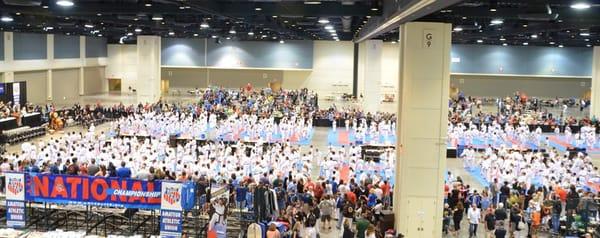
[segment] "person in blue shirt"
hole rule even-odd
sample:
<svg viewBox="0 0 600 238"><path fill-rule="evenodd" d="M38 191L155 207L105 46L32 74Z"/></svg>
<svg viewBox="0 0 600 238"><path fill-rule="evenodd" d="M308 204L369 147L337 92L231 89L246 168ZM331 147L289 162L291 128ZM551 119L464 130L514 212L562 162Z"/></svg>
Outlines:
<svg viewBox="0 0 600 238"><path fill-rule="evenodd" d="M119 178L130 178L131 176L131 170L129 168L125 167L126 163L124 162L125 161L121 162L121 167L117 169L116 173Z"/></svg>

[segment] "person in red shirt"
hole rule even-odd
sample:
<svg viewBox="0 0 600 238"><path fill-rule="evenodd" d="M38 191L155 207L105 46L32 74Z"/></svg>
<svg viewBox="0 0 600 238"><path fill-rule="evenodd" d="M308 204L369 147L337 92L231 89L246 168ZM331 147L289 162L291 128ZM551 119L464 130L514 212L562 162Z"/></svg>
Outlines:
<svg viewBox="0 0 600 238"><path fill-rule="evenodd" d="M357 201L357 197L355 193L351 191L348 191L346 194L346 198L353 204L355 205Z"/></svg>
<svg viewBox="0 0 600 238"><path fill-rule="evenodd" d="M315 185L312 181L311 178L308 178L308 179L304 186L306 191L304 192L308 191L312 191L314 192Z"/></svg>
<svg viewBox="0 0 600 238"><path fill-rule="evenodd" d="M317 183L314 187L313 192L315 198L320 201L324 193L324 188L325 184L324 183L322 184Z"/></svg>
<svg viewBox="0 0 600 238"><path fill-rule="evenodd" d="M385 196L389 196L390 194L391 187L388 182L387 179L380 187L383 192L384 197Z"/></svg>

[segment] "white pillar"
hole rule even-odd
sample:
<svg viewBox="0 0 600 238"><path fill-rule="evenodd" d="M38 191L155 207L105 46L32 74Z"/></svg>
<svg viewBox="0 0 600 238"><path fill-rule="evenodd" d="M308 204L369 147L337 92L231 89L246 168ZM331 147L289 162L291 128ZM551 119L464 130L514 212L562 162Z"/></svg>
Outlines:
<svg viewBox="0 0 600 238"><path fill-rule="evenodd" d="M47 72L47 79L46 84L47 90L46 94L47 96L47 100L49 101L53 100L53 92L52 88L53 82L53 73L52 69L48 69Z"/></svg>
<svg viewBox="0 0 600 238"><path fill-rule="evenodd" d="M159 100L160 96L160 81L161 73L160 75L161 39L159 36L138 36L137 41L137 84L136 88L137 92L137 101L141 103L153 103Z"/></svg>
<svg viewBox="0 0 600 238"><path fill-rule="evenodd" d="M380 88L381 82L381 68L383 40L369 40L362 43L364 48L362 56L360 54L359 57L363 58L362 63L363 61L362 73L361 71L362 77L359 77L364 81L360 84L364 87L360 90L363 96L363 100L362 105L364 110L371 112L375 112L378 111L381 100L381 92Z"/></svg>
<svg viewBox="0 0 600 238"><path fill-rule="evenodd" d="M595 117L600 120L600 47L596 46L593 49L593 61L592 70L591 91L591 95L590 116Z"/></svg>
<svg viewBox="0 0 600 238"><path fill-rule="evenodd" d="M432 23L412 22L400 26L399 108L397 134L399 138L397 143L398 151L396 163L396 172L394 192L394 208L396 230L402 233L407 237L441 237L442 223L444 173L446 169L446 139L450 67L451 25L443 23Z"/></svg>
<svg viewBox="0 0 600 238"><path fill-rule="evenodd" d="M13 37L13 33L11 32L4 32L4 63L6 65L12 65L12 64L14 60L14 50ZM4 82L14 82L14 72L10 71L5 71L3 75L3 78Z"/></svg>
<svg viewBox="0 0 600 238"><path fill-rule="evenodd" d="M79 76L78 81L79 79L78 87L79 95L84 95L84 85L85 81L84 74L85 67L87 66L86 55L86 37L84 36L80 36L80 56L81 66L79 69Z"/></svg>

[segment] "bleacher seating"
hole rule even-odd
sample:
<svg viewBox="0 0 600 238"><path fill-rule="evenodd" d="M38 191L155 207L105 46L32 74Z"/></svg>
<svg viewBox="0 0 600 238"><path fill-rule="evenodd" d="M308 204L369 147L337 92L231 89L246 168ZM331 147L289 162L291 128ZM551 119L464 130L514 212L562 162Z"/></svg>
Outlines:
<svg viewBox="0 0 600 238"><path fill-rule="evenodd" d="M3 131L0 137L0 141L3 143L13 144L19 142L25 141L31 139L35 137L42 136L46 134L46 127L42 126L36 127L30 127L26 126L24 127L20 127L15 129Z"/></svg>

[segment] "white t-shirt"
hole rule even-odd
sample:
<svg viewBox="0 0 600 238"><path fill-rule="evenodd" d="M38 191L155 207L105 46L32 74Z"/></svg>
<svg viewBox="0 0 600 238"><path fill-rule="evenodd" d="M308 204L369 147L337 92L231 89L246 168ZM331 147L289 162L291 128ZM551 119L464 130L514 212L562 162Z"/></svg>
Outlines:
<svg viewBox="0 0 600 238"><path fill-rule="evenodd" d="M480 210L479 208L475 208L475 209L471 207L468 211L468 219L470 224L478 224L480 223L481 213L480 215Z"/></svg>

